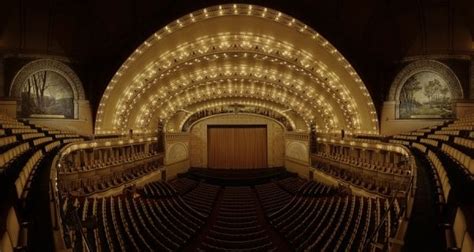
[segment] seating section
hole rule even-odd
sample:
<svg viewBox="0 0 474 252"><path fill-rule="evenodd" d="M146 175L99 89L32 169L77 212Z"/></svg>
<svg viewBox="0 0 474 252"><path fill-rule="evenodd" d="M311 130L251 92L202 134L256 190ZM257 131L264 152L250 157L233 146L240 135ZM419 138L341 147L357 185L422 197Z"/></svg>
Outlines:
<svg viewBox="0 0 474 252"><path fill-rule="evenodd" d="M389 205L387 200L379 199L372 199L356 196L343 196L341 197L299 197L279 211L269 215L270 222L289 242L296 251L368 251L369 247L365 247L370 237L374 235L373 241L377 243L386 243L387 239L393 235L397 229L398 214L400 213L395 210L389 210L388 218L381 224L382 217L387 210ZM375 233L375 229L381 225L381 232Z"/></svg>
<svg viewBox="0 0 474 252"><path fill-rule="evenodd" d="M470 137L472 129L474 128L474 117L468 117L458 120L444 123L440 125L433 126L424 131L424 135L420 136L415 140L409 142L407 145L419 151L428 158L431 169L430 174L436 189L435 193L437 201L441 203L446 202L452 188L458 196L456 198L466 201L473 202L474 192L474 140Z"/></svg>
<svg viewBox="0 0 474 252"><path fill-rule="evenodd" d="M183 196L184 201L192 207L203 214L207 216L211 213L213 206L215 200L220 187L204 183L201 183L191 191Z"/></svg>
<svg viewBox="0 0 474 252"><path fill-rule="evenodd" d="M352 173L346 170L340 170L332 169L327 166L319 166L318 169L328 174L341 180L356 186L360 188L363 188L368 191L374 193L388 196L392 194L392 190L390 187L383 184L377 185L375 184L376 180L370 181L363 178L358 174Z"/></svg>
<svg viewBox="0 0 474 252"><path fill-rule="evenodd" d="M288 192L293 195L295 195L305 183L305 180L302 179L298 177L290 177L278 181L277 184L282 188Z"/></svg>
<svg viewBox="0 0 474 252"><path fill-rule="evenodd" d="M404 167L395 167L394 163L385 163L379 162L375 163L371 163L361 158L357 158L346 156L348 155L337 154L319 153L314 154L326 159L329 159L336 162L359 167L369 170L374 170L380 172L391 174L404 175L408 176L410 174L409 170Z"/></svg>
<svg viewBox="0 0 474 252"><path fill-rule="evenodd" d="M151 182L153 183L149 183L144 186L143 191L144 196L149 197L154 197L152 198L159 197L170 197L174 196L178 193L177 192L169 183L165 182Z"/></svg>
<svg viewBox="0 0 474 252"><path fill-rule="evenodd" d="M95 161L89 165L62 165L58 172L61 174L73 173L82 172L86 172L98 169L107 168L111 166L115 166L122 165L131 164L137 161L152 157L156 153L146 152L148 153L140 152L141 153L136 153L126 156L127 155L122 155L116 158L112 157L109 158L104 161Z"/></svg>
<svg viewBox="0 0 474 252"><path fill-rule="evenodd" d="M254 193L250 187L247 186L243 187L227 187L223 189L222 196L216 207L217 211L214 222L210 224L209 230L207 234L201 242L200 249L207 251L222 251L236 249L247 251L268 251L274 249L274 246L267 231L264 226L264 221L257 216L258 203Z"/></svg>
<svg viewBox="0 0 474 252"><path fill-rule="evenodd" d="M9 245L3 241L5 237L22 237L26 243L29 223L33 215L33 210L30 208L32 200L32 192L37 192L39 184L39 170L49 169L45 160L50 160L55 156L55 151L65 144L62 141L70 139L57 140L56 135L43 130L40 126L32 124L27 121L19 121L0 114L0 237L2 237L0 250L5 249L7 252L12 247L21 251L21 242L11 240ZM22 227L9 230L5 230L2 222L4 217L9 216L14 216L15 222Z"/></svg>
<svg viewBox="0 0 474 252"><path fill-rule="evenodd" d="M325 185L324 184L313 181L307 181L306 183L302 185L298 191L297 195L304 196L320 197L325 196L333 196L339 193L337 189L333 187Z"/></svg>
<svg viewBox="0 0 474 252"><path fill-rule="evenodd" d="M158 164L146 164L144 165L138 165L126 170L122 171L118 171L109 176L103 177L97 179L94 177L89 180L80 181L76 183L67 183L67 184L61 181L57 184L61 191L75 194L79 194L83 196L106 191L113 188L129 183L151 173L162 169L162 165Z"/></svg>
<svg viewBox="0 0 474 252"><path fill-rule="evenodd" d="M279 210L289 203L293 197L293 195L289 193L285 190L280 187L275 183L266 183L268 184L256 185L255 188L257 192L260 202L265 212L269 215L274 212Z"/></svg>
<svg viewBox="0 0 474 252"><path fill-rule="evenodd" d="M157 200L153 199L135 198L121 196L117 197L95 198L66 198L63 204L64 211L71 215L77 214L80 219L85 222L89 220L96 220L96 224L87 228L87 238L89 245L96 251L97 247L102 251L140 251L144 250L153 251L177 251L183 248L193 237L205 222L205 217L201 215L177 198L170 198Z"/></svg>
<svg viewBox="0 0 474 252"><path fill-rule="evenodd" d="M453 218L455 211L459 212L459 208L468 208L474 205L474 137L473 131L474 127L474 116L464 118L446 122L442 124L428 128L416 139L408 141L407 146L411 146L415 152L422 166L428 171L429 179L433 189L431 193L436 206L438 225L444 235L444 241L447 250L453 250L461 248L462 244L453 240L459 235L453 226L455 219ZM472 221L474 212L468 211L466 213ZM474 233L474 228L471 223L470 225L471 234ZM466 221L463 225L470 224ZM471 237L467 235L468 241ZM461 236L465 236L463 232Z"/></svg>
<svg viewBox="0 0 474 252"><path fill-rule="evenodd" d="M32 182L33 184L33 179L35 178L36 168L37 168L39 163L43 157L43 152L39 149L36 153L31 156L27 162L22 170L21 170L19 178L15 181L15 185L17 193L18 198L25 200L28 196L29 191L30 193Z"/></svg>
<svg viewBox="0 0 474 252"><path fill-rule="evenodd" d="M182 178L178 179L175 179L169 182L172 186L177 192L178 194L182 195L188 192L194 188L198 185L198 182L195 180L190 179L186 178Z"/></svg>
<svg viewBox="0 0 474 252"><path fill-rule="evenodd" d="M169 251L283 251L293 248L298 251L306 250L315 251L367 251L373 244L386 244L389 237L393 237L397 231L399 217L401 210L396 199L391 206L389 200L381 198L375 199L351 195L341 192L335 188L312 181L308 181L295 177L291 177L253 186L219 186L182 177L169 182L156 181L147 184L135 194L128 194L103 198L73 197L69 196L62 200L63 218L74 219L74 214L80 219L90 247L94 250L107 251L111 250L134 251L150 250ZM78 239L75 243L75 250L80 249L83 244L80 236L72 236Z"/></svg>

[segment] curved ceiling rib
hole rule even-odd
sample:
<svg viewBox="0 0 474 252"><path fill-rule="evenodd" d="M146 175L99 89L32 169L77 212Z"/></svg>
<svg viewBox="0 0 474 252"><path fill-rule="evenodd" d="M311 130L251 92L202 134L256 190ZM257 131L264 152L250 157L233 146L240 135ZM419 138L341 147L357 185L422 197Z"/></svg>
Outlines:
<svg viewBox="0 0 474 252"><path fill-rule="evenodd" d="M145 132L151 132L158 126L153 123L157 120L167 120L174 112L190 104L218 98L241 97L282 103L281 97L291 97L292 102L284 104L302 115L311 124L317 125L320 132L334 132L343 129L355 133L377 134L378 130L377 116L371 99L363 83L354 70L339 52L326 40L310 28L293 18L271 9L250 5L235 4L231 5L215 6L194 12L169 24L145 41L126 61L117 72L107 87L99 105L96 123L96 134L128 132L128 128Z"/></svg>
<svg viewBox="0 0 474 252"><path fill-rule="evenodd" d="M169 131L188 131L185 126L194 115L207 110L211 111L216 108L233 107L240 113L247 113L245 110L240 112L240 108L260 108L266 111L270 111L287 121L291 129L289 130L305 131L309 131L309 129L302 128L301 125L296 125L294 116L287 115L288 109L270 102L250 100L246 101L241 99L225 99L207 100L206 102L193 104L180 111L181 113L185 112L185 116L177 117L178 112L174 114L175 120L170 120L167 122L174 122L173 126L165 123L165 128ZM284 122L272 117L274 119L278 121L285 126ZM199 121L208 115L198 118ZM193 120L191 124L196 123ZM234 112L226 112L229 113L236 113Z"/></svg>
<svg viewBox="0 0 474 252"><path fill-rule="evenodd" d="M323 129L327 125L337 124L338 122L334 115L332 107L322 110L316 100L311 100L313 103L304 102L300 97L289 92L284 92L274 87L263 84L247 84L240 82L237 86L232 84L227 84L212 85L212 89L207 85L197 86L169 98L173 101L164 100L160 105L152 102L148 105L142 106L137 112L133 112L128 116L135 115L136 124L141 128L146 128L158 121L158 119L165 121L172 116L177 111L190 105L200 102L216 99L231 98L252 99L258 101L268 101L285 107L294 111L309 124L314 121L318 129ZM156 108L161 108L161 113L155 113ZM320 120L313 120L319 116ZM229 85L234 85L230 89Z"/></svg>

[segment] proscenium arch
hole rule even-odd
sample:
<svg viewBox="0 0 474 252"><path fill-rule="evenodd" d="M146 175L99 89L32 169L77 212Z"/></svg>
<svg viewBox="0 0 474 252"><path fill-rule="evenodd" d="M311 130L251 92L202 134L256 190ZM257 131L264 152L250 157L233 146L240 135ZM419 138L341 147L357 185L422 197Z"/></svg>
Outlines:
<svg viewBox="0 0 474 252"><path fill-rule="evenodd" d="M96 134L117 133L126 132L130 129L139 130L138 120L127 120L132 110L140 118L140 108L151 102L145 96L156 94L163 83L160 79L170 76L180 76L182 68L190 65L201 66L203 60L210 60L218 54L229 53L228 58L233 53L260 55L263 60L277 60L286 67L282 70L286 75L298 78L310 75L316 78L304 83L303 87L310 85L318 85L329 93L324 95L326 101L337 106L339 124L327 126L325 132L336 132L342 129L355 133L378 134L378 120L372 100L365 86L349 63L329 42L309 27L293 18L274 10L252 5L231 4L206 8L189 14L171 23L148 38L125 62L112 79L106 89L99 105L96 123ZM301 86L289 86L286 90L298 91ZM344 123L348 118L354 122L354 127ZM179 83L175 83L170 89L180 89ZM243 41L237 45L232 38L241 35L236 41ZM250 66L254 65L256 61L248 60ZM212 41L207 44L198 41ZM254 46L253 41L261 46ZM156 111L162 111L159 106ZM233 62L231 57L228 62Z"/></svg>

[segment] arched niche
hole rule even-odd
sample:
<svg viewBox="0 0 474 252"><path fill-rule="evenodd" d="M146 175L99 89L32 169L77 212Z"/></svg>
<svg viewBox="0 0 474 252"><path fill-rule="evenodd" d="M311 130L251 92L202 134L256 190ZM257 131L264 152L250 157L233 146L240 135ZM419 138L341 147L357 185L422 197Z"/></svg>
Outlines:
<svg viewBox="0 0 474 252"><path fill-rule="evenodd" d="M430 59L423 59L411 62L407 65L397 74L392 83L387 99L382 109L381 126L381 134L390 135L402 133L429 126L438 125L448 118L454 118L456 116L456 101L464 97L462 87L459 80L453 71L446 65L438 61Z"/></svg>
<svg viewBox="0 0 474 252"><path fill-rule="evenodd" d="M85 100L84 92L81 81L70 67L58 61L49 59L39 59L31 62L22 67L15 76L10 87L10 96L16 98L18 102L18 107L17 111L20 118L42 117L43 118L58 118L77 119L79 115L77 100Z"/></svg>
<svg viewBox="0 0 474 252"><path fill-rule="evenodd" d="M419 60L408 65L397 75L392 84L389 95L389 100L395 101L396 107L396 119L428 119L451 118L455 117L454 102L463 98L463 91L459 80L452 70L443 63L433 60Z"/></svg>
<svg viewBox="0 0 474 252"><path fill-rule="evenodd" d="M61 129L73 130L81 134L92 134L92 116L89 103L86 99L82 83L77 75L68 65L53 59L40 59L29 62L18 71L14 77L10 87L9 96L17 100L17 117L27 119L34 123L45 126Z"/></svg>

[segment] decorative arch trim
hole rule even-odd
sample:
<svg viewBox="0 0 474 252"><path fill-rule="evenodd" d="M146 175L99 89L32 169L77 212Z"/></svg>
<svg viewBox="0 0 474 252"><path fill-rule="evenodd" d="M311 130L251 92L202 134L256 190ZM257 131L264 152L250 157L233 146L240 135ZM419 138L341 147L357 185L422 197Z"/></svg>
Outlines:
<svg viewBox="0 0 474 252"><path fill-rule="evenodd" d="M56 73L60 75L66 79L70 85L73 92L74 98L76 100L85 100L85 94L82 83L79 78L76 74L70 67L63 63L55 60L49 59L40 59L29 62L25 65L18 71L13 80L10 89L9 95L12 97L19 98L21 95L21 85L33 74L40 71L51 71Z"/></svg>
<svg viewBox="0 0 474 252"><path fill-rule="evenodd" d="M73 97L73 118L78 120L79 116L79 107L78 100L85 100L85 94L82 83L79 78L71 68L65 64L56 60L48 59L38 59L30 62L23 66L16 74L14 78L10 87L9 93L10 97L12 97L18 100L21 100L23 84L33 75L37 73L42 71L47 72L45 71L53 72L65 79L71 89Z"/></svg>
<svg viewBox="0 0 474 252"><path fill-rule="evenodd" d="M459 80L453 71L446 65L438 61L432 60L420 60L411 63L404 67L397 75L392 83L390 88L388 100L391 101L395 101L399 102L400 93L404 85L408 78L419 72L428 71L433 72L438 74L446 80L451 92L454 99L462 99L463 95L463 90L461 84Z"/></svg>

